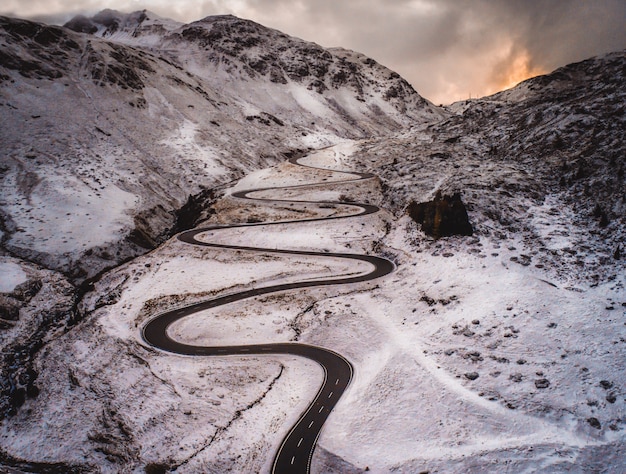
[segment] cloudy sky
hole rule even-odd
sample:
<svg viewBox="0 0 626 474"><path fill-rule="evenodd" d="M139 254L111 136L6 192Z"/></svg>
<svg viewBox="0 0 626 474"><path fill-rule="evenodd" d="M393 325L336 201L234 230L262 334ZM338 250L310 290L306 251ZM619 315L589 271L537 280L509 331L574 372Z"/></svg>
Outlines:
<svg viewBox="0 0 626 474"><path fill-rule="evenodd" d="M185 22L196 20L209 15L229 13L256 21L284 32L326 46L341 46L364 53L398 72L410 82L420 94L437 104L486 95L511 86L527 77L551 71L560 66L592 56L626 48L626 0L1 0L0 15L14 16L61 24L77 13L92 14L105 8L128 12L146 8L162 16Z"/></svg>

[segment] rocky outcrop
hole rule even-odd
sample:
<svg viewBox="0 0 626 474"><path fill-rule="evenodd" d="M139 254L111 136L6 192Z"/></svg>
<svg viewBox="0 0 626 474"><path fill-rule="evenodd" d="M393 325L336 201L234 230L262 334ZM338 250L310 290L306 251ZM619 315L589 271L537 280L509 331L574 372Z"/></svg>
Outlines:
<svg viewBox="0 0 626 474"><path fill-rule="evenodd" d="M0 36L9 46L0 48L0 65L7 70L16 71L23 77L28 78L53 80L61 78L65 75L64 67L71 56L79 52L80 46L63 28L35 23L29 21L0 17ZM4 81L8 81L11 77L0 72L0 84ZM21 44L27 46L25 49L17 50L10 46L15 44Z"/></svg>
<svg viewBox="0 0 626 474"><path fill-rule="evenodd" d="M60 275L38 268L31 264L25 267L29 279L18 285L9 293L0 293L0 420L15 415L28 399L36 399L40 392L38 380L39 372L36 362L37 355L47 342L60 334L75 321L75 288Z"/></svg>
<svg viewBox="0 0 626 474"><path fill-rule="evenodd" d="M432 201L419 203L411 202L408 207L407 211L412 219L421 226L422 231L436 239L455 235L468 236L473 235L473 230L468 217L467 211L459 193L456 193L450 196L441 194L439 191Z"/></svg>

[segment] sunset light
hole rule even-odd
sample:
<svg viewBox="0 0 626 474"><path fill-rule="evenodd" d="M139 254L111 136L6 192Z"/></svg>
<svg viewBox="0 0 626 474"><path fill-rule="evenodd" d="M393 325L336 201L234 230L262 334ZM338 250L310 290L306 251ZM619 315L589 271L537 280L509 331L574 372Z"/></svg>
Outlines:
<svg viewBox="0 0 626 474"><path fill-rule="evenodd" d="M504 2L437 0L409 0L353 2L316 2L309 0L290 2L283 0L206 0L201 2L153 0L56 0L50 3L39 0L4 0L0 5L0 15L12 16L61 25L77 14L92 15L105 8L128 13L145 9L165 18L187 23L212 15L230 14L256 22L325 47L341 47L363 53L400 74L424 97L437 104L449 104L455 101L492 94L533 76L549 72L562 65L626 47L626 31L624 27L623 0L608 0L601 2L566 1Z"/></svg>
<svg viewBox="0 0 626 474"><path fill-rule="evenodd" d="M557 472L626 472L626 328L626 218L626 113L626 0L543 0L366 0L1 0L0 15L0 473L259 474Z"/></svg>
<svg viewBox="0 0 626 474"><path fill-rule="evenodd" d="M496 78L498 79L497 90L505 90L510 88L529 78L549 72L539 67L533 66L531 58L528 52L524 51L516 56L506 69L500 74L496 74Z"/></svg>

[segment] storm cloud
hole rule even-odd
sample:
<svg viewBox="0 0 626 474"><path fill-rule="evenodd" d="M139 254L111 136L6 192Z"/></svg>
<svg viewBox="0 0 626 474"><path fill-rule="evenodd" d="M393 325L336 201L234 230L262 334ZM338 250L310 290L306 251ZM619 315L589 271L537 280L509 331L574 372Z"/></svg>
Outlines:
<svg viewBox="0 0 626 474"><path fill-rule="evenodd" d="M626 2L619 0L588 1L584 0L249 0L109 0L4 0L0 8L0 14L34 19L50 23L62 23L77 13L92 14L105 8L128 12L145 8L163 16L186 22L193 21L209 15L230 13L326 46L340 46L359 51L396 71L412 83L420 94L438 104L489 94L510 86L530 76L548 72L562 65L597 55L626 48Z"/></svg>

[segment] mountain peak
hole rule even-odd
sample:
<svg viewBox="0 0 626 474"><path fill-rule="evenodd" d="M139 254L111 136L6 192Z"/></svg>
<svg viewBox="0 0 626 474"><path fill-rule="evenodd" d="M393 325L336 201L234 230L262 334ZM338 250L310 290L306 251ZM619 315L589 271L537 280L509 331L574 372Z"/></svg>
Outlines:
<svg viewBox="0 0 626 474"><path fill-rule="evenodd" d="M421 97L406 80L373 60L359 53L340 48L327 48L289 35L249 20L230 15L213 15L188 24L177 23L157 16L146 10L125 14L111 10L104 10L90 19L76 18L65 26L77 31L93 34L108 40L150 50L197 75L211 78L223 88L234 84L238 91L242 84L257 81L265 85L258 87L246 87L246 96L259 96L253 101L263 104L267 99L268 88L277 90L272 93L278 103L275 107L282 109L284 104L292 103L295 96L301 98L295 101L309 110L312 96L314 102L322 101L325 107L331 106L338 115L350 116L354 106L345 102L346 94L378 121L381 117L394 128L409 118L414 119L434 112L435 108ZM304 89L308 92L295 94L285 89L291 86ZM353 124L359 128L363 120L355 120Z"/></svg>
<svg viewBox="0 0 626 474"><path fill-rule="evenodd" d="M140 233L119 244L124 257L158 240L173 210L181 206L189 193L197 194L200 185L210 187L247 168L266 166L270 157L280 158L283 151L323 146L345 139L378 136L436 119L444 113L421 98L402 77L359 53L327 48L230 15L213 16L187 25L161 18L146 10L126 13L105 9L93 17L77 16L64 27L0 17L0 106L5 105L0 136L6 149L13 150L8 176L22 176L25 160L32 164L26 173L33 178L32 183L76 183L76 194L66 200L87 209L87 221L110 207L102 203L110 197L107 193L91 194L91 189L105 187L120 196L119 205L100 221L110 232L85 235L78 248L72 247L68 226L52 229L61 238L35 246L50 266L78 276L93 276L107 261L83 260L80 254L132 230L128 216L150 215ZM15 205L0 206L0 217L7 214L27 232L8 231L3 239L15 248L28 248L41 232L28 219L34 208L26 204L33 192L43 201L58 202L45 195L46 186L32 185ZM153 186L152 178L144 183L135 179L148 166L160 177L155 194L147 188ZM101 171L93 171L93 180L83 186L83 175L94 163L101 163ZM185 171L171 167L172 155ZM52 167L56 157L64 157L62 166ZM120 155L125 166L118 168ZM201 177L187 182L187 176ZM50 141L49 137L69 137Z"/></svg>
<svg viewBox="0 0 626 474"><path fill-rule="evenodd" d="M243 19L231 14L224 14L220 15L210 15L199 20L195 23L204 22L209 23L221 21L248 21L253 22L250 20Z"/></svg>
<svg viewBox="0 0 626 474"><path fill-rule="evenodd" d="M181 23L162 17L146 9L136 11L129 13L125 13L110 9L104 9L92 17L88 18L82 15L77 15L63 26L67 28L82 33L95 34L102 37L110 37L125 33L129 33L134 36L139 36L147 30L151 31L156 25L158 30L171 30L179 27Z"/></svg>

